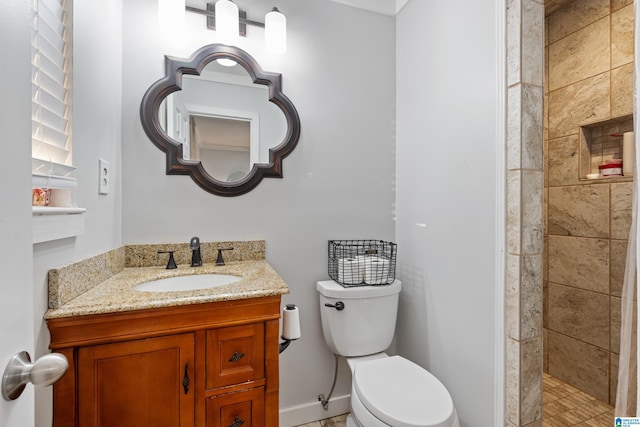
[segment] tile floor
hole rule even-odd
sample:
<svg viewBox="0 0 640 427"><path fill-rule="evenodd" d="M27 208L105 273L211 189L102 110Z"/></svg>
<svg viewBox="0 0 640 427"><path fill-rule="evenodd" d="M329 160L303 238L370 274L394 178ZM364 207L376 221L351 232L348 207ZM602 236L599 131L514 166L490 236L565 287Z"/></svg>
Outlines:
<svg viewBox="0 0 640 427"><path fill-rule="evenodd" d="M613 426L614 411L613 407L545 373L543 377L543 427L564 427L568 426L587 427L608 427Z"/></svg>
<svg viewBox="0 0 640 427"><path fill-rule="evenodd" d="M607 404L545 373L543 377L543 427L565 427L569 426L584 427L608 427L613 426L614 408ZM331 418L302 425L296 427L346 427L346 415L340 416Z"/></svg>
<svg viewBox="0 0 640 427"><path fill-rule="evenodd" d="M346 427L346 420L347 414L342 415L322 420L313 422L306 424L298 426L297 427Z"/></svg>

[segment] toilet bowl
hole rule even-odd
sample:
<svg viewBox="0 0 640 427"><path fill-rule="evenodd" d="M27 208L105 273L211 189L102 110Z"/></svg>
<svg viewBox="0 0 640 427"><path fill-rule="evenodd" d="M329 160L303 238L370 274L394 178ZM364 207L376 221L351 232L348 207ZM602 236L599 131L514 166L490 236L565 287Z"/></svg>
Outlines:
<svg viewBox="0 0 640 427"><path fill-rule="evenodd" d="M361 361L347 360L352 370L351 412L348 427L459 427L459 423L452 399L444 386L430 373L416 364L402 357L384 355L383 357Z"/></svg>
<svg viewBox="0 0 640 427"><path fill-rule="evenodd" d="M397 280L389 285L363 286L346 288L333 281L317 282L317 289L320 294L320 303L323 333L328 346L335 354L345 357L352 373L351 412L347 419L347 427L459 427L459 420L451 397L444 385L434 376L422 367L400 356L388 356L384 351L390 345L395 329L398 299L402 284Z"/></svg>

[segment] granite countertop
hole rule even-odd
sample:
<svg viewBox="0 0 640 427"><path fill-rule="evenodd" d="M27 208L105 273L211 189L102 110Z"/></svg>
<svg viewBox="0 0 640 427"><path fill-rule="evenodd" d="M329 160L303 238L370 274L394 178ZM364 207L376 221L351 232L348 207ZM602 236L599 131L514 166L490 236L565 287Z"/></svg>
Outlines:
<svg viewBox="0 0 640 427"><path fill-rule="evenodd" d="M49 309L45 315L46 319L80 316L194 304L282 295L290 292L284 281L265 260L249 260L247 261L228 262L226 266L215 266L215 264L205 264L201 267L191 267L187 265L179 265L177 269L168 270L163 267L144 267L126 268L57 308ZM163 278L210 273L234 275L242 277L240 281L226 285L205 289L187 291L155 292L145 292L132 289L142 283Z"/></svg>

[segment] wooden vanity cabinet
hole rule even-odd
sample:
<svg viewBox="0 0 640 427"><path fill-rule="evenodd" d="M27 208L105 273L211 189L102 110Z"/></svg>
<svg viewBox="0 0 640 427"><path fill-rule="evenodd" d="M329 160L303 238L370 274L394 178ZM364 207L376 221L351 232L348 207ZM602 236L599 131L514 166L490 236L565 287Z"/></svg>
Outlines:
<svg viewBox="0 0 640 427"><path fill-rule="evenodd" d="M49 319L47 323L51 333L51 349L64 354L69 361L70 369L54 387L54 427L263 427L278 427L278 361L280 296L268 297L113 313Z"/></svg>
<svg viewBox="0 0 640 427"><path fill-rule="evenodd" d="M162 337L82 347L78 349L78 397L79 426L110 426L133 427L145 425L170 426L194 425L194 393L188 391L193 385L191 380L194 376L194 334L182 334Z"/></svg>

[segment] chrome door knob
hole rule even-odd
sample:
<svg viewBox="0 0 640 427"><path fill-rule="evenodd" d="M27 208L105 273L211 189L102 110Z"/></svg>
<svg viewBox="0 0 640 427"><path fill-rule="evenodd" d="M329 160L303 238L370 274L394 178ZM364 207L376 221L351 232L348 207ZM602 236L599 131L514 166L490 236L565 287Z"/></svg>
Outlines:
<svg viewBox="0 0 640 427"><path fill-rule="evenodd" d="M27 383L31 382L36 386L42 387L50 385L56 382L65 374L69 367L67 359L64 355L57 353L46 354L32 364L28 352L22 351L14 355L10 360L5 369L2 379L1 389L3 398L8 401L17 399L22 393Z"/></svg>

